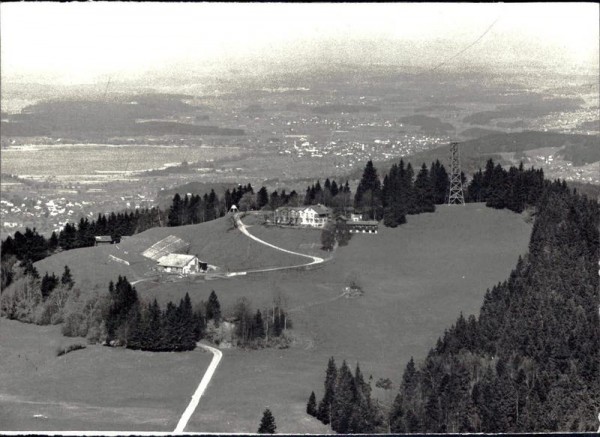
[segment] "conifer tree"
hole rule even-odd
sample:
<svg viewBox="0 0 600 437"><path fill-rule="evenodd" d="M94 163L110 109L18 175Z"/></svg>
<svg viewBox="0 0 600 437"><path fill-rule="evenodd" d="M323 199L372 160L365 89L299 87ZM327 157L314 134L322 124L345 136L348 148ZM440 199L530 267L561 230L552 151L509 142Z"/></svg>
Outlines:
<svg viewBox="0 0 600 437"><path fill-rule="evenodd" d="M446 203L450 185L450 182L448 174L445 169L438 159L431 166L430 175L433 185L434 196L434 200L435 204L442 204Z"/></svg>
<svg viewBox="0 0 600 437"><path fill-rule="evenodd" d="M193 315L194 319L194 326L195 340L198 341L204 337L206 326L205 318L201 308L198 305L195 310Z"/></svg>
<svg viewBox="0 0 600 437"><path fill-rule="evenodd" d="M407 204L406 177L403 160L401 160L399 165L393 164L385 181L385 186L382 191L386 193L386 199L383 214L384 225L392 228L397 226L406 222Z"/></svg>
<svg viewBox="0 0 600 437"><path fill-rule="evenodd" d="M109 296L110 302L105 321L107 332L107 343L114 339L118 331L126 335L128 318L129 313L133 306L138 303L138 297L137 292L128 281L126 277L119 276L116 286L111 280L109 287ZM125 341L127 337L120 337L119 340Z"/></svg>
<svg viewBox="0 0 600 437"><path fill-rule="evenodd" d="M179 333L178 325L179 321L177 307L172 302L168 302L161 318L161 337L159 350L165 351L170 350L179 350L180 344L178 337Z"/></svg>
<svg viewBox="0 0 600 437"><path fill-rule="evenodd" d="M331 420L331 411L332 405L335 395L335 391L337 375L337 370L333 356L328 361L324 385L325 385L324 395L318 406L317 417L323 424L329 424Z"/></svg>
<svg viewBox="0 0 600 437"><path fill-rule="evenodd" d="M62 284L68 288L72 288L74 284L70 270L68 266L65 266L64 269L63 273L61 277L61 284Z"/></svg>
<svg viewBox="0 0 600 437"><path fill-rule="evenodd" d="M144 349L144 338L145 330L143 317L139 302L135 302L130 309L127 316L127 323L128 327L127 332L127 348L134 349Z"/></svg>
<svg viewBox="0 0 600 437"><path fill-rule="evenodd" d="M178 309L179 327L180 350L194 350L196 343L196 322L190 298L187 292L182 300Z"/></svg>
<svg viewBox="0 0 600 437"><path fill-rule="evenodd" d="M263 319L260 310L257 310L254 320L253 334L255 338L264 338L265 336L265 328Z"/></svg>
<svg viewBox="0 0 600 437"><path fill-rule="evenodd" d="M206 318L209 320L213 320L217 325L220 321L221 317L221 308L216 294L214 290L212 290L207 303L206 310Z"/></svg>
<svg viewBox="0 0 600 437"><path fill-rule="evenodd" d="M335 387L335 394L331 408L331 425L333 430L339 433L349 433L350 423L356 397L356 388L354 378L345 361L344 360L338 372Z"/></svg>
<svg viewBox="0 0 600 437"><path fill-rule="evenodd" d="M266 188L263 186L258 192L256 201L257 209L261 209L269 203L269 196Z"/></svg>
<svg viewBox="0 0 600 437"><path fill-rule="evenodd" d="M382 423L382 419L379 411L373 403L371 399L371 387L365 381L359 366L357 362L354 378L355 384L355 398L348 431L354 433L370 433L377 432Z"/></svg>
<svg viewBox="0 0 600 437"><path fill-rule="evenodd" d="M338 192L339 192L339 188L335 180L334 179L331 183L330 190L331 196L333 197L337 196Z"/></svg>
<svg viewBox="0 0 600 437"><path fill-rule="evenodd" d="M418 208L416 194L414 184L414 171L410 162L408 162L404 175L403 179L400 183L403 191L403 195L405 200L406 210L408 214L417 214L420 212Z"/></svg>
<svg viewBox="0 0 600 437"><path fill-rule="evenodd" d="M424 162L418 174L414 185L416 201L416 207L419 212L434 212L435 210L433 187L429 176L429 172Z"/></svg>
<svg viewBox="0 0 600 437"><path fill-rule="evenodd" d="M276 425L275 420L269 408L264 411L258 430L258 434L274 434L276 430Z"/></svg>
<svg viewBox="0 0 600 437"><path fill-rule="evenodd" d="M53 273L50 277L47 272L46 272L41 282L40 289L43 299L48 298L50 294L54 289L58 285L59 281L58 277Z"/></svg>
<svg viewBox="0 0 600 437"><path fill-rule="evenodd" d="M308 401L306 411L310 416L317 417L317 412L316 397L314 391L312 391Z"/></svg>
<svg viewBox="0 0 600 437"><path fill-rule="evenodd" d="M377 172L371 160L369 160L366 165L360 182L355 195L354 206L365 211L371 219L377 220L381 218L382 214L381 183L377 174Z"/></svg>
<svg viewBox="0 0 600 437"><path fill-rule="evenodd" d="M180 194L176 193L173 198L171 207L170 208L168 218L168 226L179 226L183 223L181 221L181 217L183 210L183 204Z"/></svg>
<svg viewBox="0 0 600 437"><path fill-rule="evenodd" d="M156 299L155 298L150 306L148 307L146 316L147 320L146 329L144 333L144 337L145 349L157 351L161 350L162 344L162 313Z"/></svg>
<svg viewBox="0 0 600 437"><path fill-rule="evenodd" d="M405 433L403 401L401 394L398 394L395 399L392 405L389 415L389 420L390 431L393 433Z"/></svg>

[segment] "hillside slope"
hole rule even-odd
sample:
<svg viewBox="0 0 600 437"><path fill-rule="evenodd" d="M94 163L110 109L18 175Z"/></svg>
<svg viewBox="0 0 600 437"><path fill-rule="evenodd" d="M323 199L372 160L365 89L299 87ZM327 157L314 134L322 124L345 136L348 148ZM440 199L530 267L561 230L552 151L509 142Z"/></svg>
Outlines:
<svg viewBox="0 0 600 437"><path fill-rule="evenodd" d="M223 308L231 308L240 297L247 297L254 309L268 307L279 292L284 298L294 326L290 333L296 340L291 349L251 351L226 350L222 367L206 397L207 405L191 418L189 431L254 432L256 418L268 404L282 432L302 432L305 421L313 424L314 419L304 413L311 389L320 397L327 358L334 355L339 365L344 358L353 367L358 360L366 378L373 375L372 386L377 397L386 402L388 394L374 387L378 378L390 378L397 388L403 366L412 356L421 360L443 330L462 312L467 315L478 311L486 289L506 277L520 254L525 252L531 227L521 216L505 210L496 211L479 204L470 204L463 207L440 206L435 213L408 217L408 223L395 229L381 227L377 235L354 235L349 245L338 249L333 260L312 271L289 271L224 280L186 284L185 290L168 283L155 287L147 282L138 286L147 296L165 300L177 300L188 290L193 300L206 300L212 289L216 291ZM363 297L349 298L341 296L353 275L365 289Z"/></svg>
<svg viewBox="0 0 600 437"><path fill-rule="evenodd" d="M147 277L156 263L140 255L152 245L171 235L179 237L190 245L176 252L197 255L201 260L218 267L224 272L302 264L306 258L276 251L248 238L234 228L230 216L218 219L200 224L176 227L160 227L151 229L123 240L120 244L84 248L61 252L36 263L36 267L42 274L46 271L60 274L67 264L73 272L76 282L80 280L93 284L105 284L123 274L133 281ZM129 266L119 261L116 258L128 262ZM319 233L315 237L318 242Z"/></svg>

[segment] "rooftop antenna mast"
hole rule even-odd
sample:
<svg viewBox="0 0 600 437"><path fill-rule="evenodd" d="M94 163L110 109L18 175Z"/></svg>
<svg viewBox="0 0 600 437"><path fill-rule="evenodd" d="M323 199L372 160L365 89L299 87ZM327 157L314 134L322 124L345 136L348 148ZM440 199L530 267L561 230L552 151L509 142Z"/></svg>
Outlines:
<svg viewBox="0 0 600 437"><path fill-rule="evenodd" d="M451 179L448 204L457 204L464 205L465 202L463 192L459 153L458 142L453 142L450 144L451 158L450 156Z"/></svg>

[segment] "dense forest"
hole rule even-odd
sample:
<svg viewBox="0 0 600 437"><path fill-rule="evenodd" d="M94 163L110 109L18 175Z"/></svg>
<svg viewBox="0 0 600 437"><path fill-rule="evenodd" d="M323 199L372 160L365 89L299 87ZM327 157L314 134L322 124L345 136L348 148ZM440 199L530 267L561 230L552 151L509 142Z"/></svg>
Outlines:
<svg viewBox="0 0 600 437"><path fill-rule="evenodd" d="M596 416L600 400L600 382L598 329L599 321L597 298L599 290L598 261L600 257L600 212L598 203L569 189L565 182L544 180L543 171L511 167L508 172L489 160L484 171L476 173L467 189L467 200L485 201L488 207L510 209L516 212L535 206L535 219L527 255L521 258L507 280L487 291L479 317L460 315L455 324L445 332L420 366L411 359L404 372L400 389L389 415L390 430L397 433L414 432L514 432L537 431L591 431L597 428ZM323 402L333 405L336 395L335 387L341 383L340 376L328 368ZM342 428L311 408L309 412L339 432L370 432L372 426L363 421L364 428Z"/></svg>

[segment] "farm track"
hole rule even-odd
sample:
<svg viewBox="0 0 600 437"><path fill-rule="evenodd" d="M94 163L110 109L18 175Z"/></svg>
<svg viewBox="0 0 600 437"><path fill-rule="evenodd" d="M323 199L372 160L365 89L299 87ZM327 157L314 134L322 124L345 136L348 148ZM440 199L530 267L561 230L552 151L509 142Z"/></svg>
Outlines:
<svg viewBox="0 0 600 437"><path fill-rule="evenodd" d="M213 354L213 358L202 379L195 392L194 393L188 406L181 417L173 433L183 433L188 422L198 405L200 400L212 378L222 358L222 353L220 350L210 346L199 343L196 345L212 353Z"/></svg>

